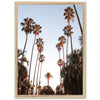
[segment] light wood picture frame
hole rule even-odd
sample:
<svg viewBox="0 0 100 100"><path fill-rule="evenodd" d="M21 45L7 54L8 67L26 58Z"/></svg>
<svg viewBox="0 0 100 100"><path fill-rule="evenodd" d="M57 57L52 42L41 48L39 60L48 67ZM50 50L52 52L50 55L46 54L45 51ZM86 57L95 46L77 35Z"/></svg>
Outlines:
<svg viewBox="0 0 100 100"><path fill-rule="evenodd" d="M49 99L54 98L59 98L57 99L64 98L86 98L86 43L85 39L86 35L86 11L85 13L86 9L86 3L84 2L15 2L15 98L42 98L40 99L44 98L48 98L46 99L51 98ZM18 27L19 25L18 20L20 19L18 13L19 15L18 10L19 12L18 8L18 5L24 5L22 6L28 5L28 6L32 5L30 6L34 5L32 6L36 5L34 6L39 5L37 6L42 5L46 6L49 5L47 6L52 5L66 5L64 6L69 5L69 6L72 5L70 6L77 5L81 5L82 7L82 19L84 19L80 21L83 23L81 28L80 29L80 25L79 26L80 33L82 32L82 44L83 42L82 48L83 46L82 51L82 57L83 55L82 64L82 80L83 78L82 83L82 93L81 95L75 94L71 94L55 95L57 94L53 95L24 95L26 94L20 95L18 93L18 85L17 87L18 83ZM62 13L64 14L64 8ZM78 11L76 13L75 10L74 8L75 15ZM33 15L33 20L35 20L34 17ZM75 19L78 21L78 18ZM35 10L37 9L33 9L31 10ZM66 19L65 22L67 23ZM64 18L66 17L64 16L63 16ZM64 33L61 34L64 35ZM69 23L72 24L74 23ZM57 37L58 38L60 35ZM77 16L76 14L75 16ZM78 17L80 17L79 15ZM78 24L82 24L80 23ZM28 15L27 16L28 18ZM22 21L23 23L23 20ZM55 47L56 49L56 46ZM82 28L82 30L81 29Z"/></svg>

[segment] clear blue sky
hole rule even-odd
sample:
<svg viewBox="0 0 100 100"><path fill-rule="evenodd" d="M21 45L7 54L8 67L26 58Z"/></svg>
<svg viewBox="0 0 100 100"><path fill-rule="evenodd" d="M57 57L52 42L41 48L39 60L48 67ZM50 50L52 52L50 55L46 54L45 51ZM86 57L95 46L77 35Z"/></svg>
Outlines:
<svg viewBox="0 0 100 100"><path fill-rule="evenodd" d="M24 21L22 20L27 17L31 18L38 24L42 26L42 33L38 36L36 37L39 38L39 37L43 38L44 42L44 49L43 53L45 57L45 60L43 64L42 75L42 82L41 84L42 86L47 85L47 81L45 77L43 76L48 72L50 72L53 76L52 80L51 78L50 80L50 84L54 90L56 86L59 85L59 73L60 69L58 65L57 66L57 62L59 58L58 51L56 47L56 45L58 42L58 37L64 35L63 28L68 24L66 20L65 19L64 20L65 16L63 16L64 12L64 9L70 6L70 7L74 8L73 7L72 5L18 5L18 48L23 50L24 45L26 36L24 32L22 31L21 30L22 26L19 24ZM77 19L75 14L74 22L72 23L71 24L73 28L72 40L73 42L73 49L80 49L80 43L78 39L81 34ZM28 40L26 48L26 54L25 54L28 60L30 60L31 55L31 51L34 39L34 34L32 33L33 34L29 34ZM33 79L34 69L36 59L37 51L37 47L35 46L34 50L32 66L31 73L31 79ZM83 27L83 9L82 5L76 5L76 6L79 16L82 25ZM70 51L70 46L69 48L69 53ZM29 68L29 67L30 66L26 67ZM69 42L70 44L70 41ZM66 45L65 46L66 48ZM62 58L62 55L61 56Z"/></svg>

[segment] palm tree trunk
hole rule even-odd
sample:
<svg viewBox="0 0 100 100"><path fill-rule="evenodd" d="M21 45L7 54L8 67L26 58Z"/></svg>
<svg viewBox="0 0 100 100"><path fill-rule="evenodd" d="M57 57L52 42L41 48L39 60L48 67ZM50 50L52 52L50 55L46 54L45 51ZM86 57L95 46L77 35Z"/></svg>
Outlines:
<svg viewBox="0 0 100 100"><path fill-rule="evenodd" d="M72 40L72 36L70 35L71 47L71 51L73 54L73 49Z"/></svg>
<svg viewBox="0 0 100 100"><path fill-rule="evenodd" d="M47 79L48 85L49 87L49 78Z"/></svg>
<svg viewBox="0 0 100 100"><path fill-rule="evenodd" d="M39 55L39 50L38 52L36 62L35 68L34 71L33 82L33 95L34 93L34 88L35 76L37 64Z"/></svg>
<svg viewBox="0 0 100 100"><path fill-rule="evenodd" d="M22 55L22 59L23 59L26 46L28 38L28 33L26 33L26 38L23 51ZM21 59L21 64L22 66L22 62L23 62Z"/></svg>
<svg viewBox="0 0 100 100"><path fill-rule="evenodd" d="M60 49L59 51L59 60L60 58Z"/></svg>
<svg viewBox="0 0 100 100"><path fill-rule="evenodd" d="M36 38L36 34L34 40L34 41L31 53L30 63L29 72L29 77L28 84L29 86L30 76L31 71L32 59L33 53L35 42Z"/></svg>
<svg viewBox="0 0 100 100"><path fill-rule="evenodd" d="M38 80L39 70L40 64L40 60L39 62L37 72L36 84L36 93L37 95L37 90Z"/></svg>
<svg viewBox="0 0 100 100"><path fill-rule="evenodd" d="M70 21L69 19L68 24L70 27Z"/></svg>
<svg viewBox="0 0 100 100"><path fill-rule="evenodd" d="M66 65L68 61L68 41L69 37L67 35L67 40L66 51Z"/></svg>
<svg viewBox="0 0 100 100"><path fill-rule="evenodd" d="M40 73L39 81L39 85L40 85L41 79L41 73L42 67L42 63L41 61Z"/></svg>
<svg viewBox="0 0 100 100"><path fill-rule="evenodd" d="M83 35L83 31L82 28L79 17L76 9L75 5L73 5L75 11L78 21L80 28L82 36Z"/></svg>
<svg viewBox="0 0 100 100"><path fill-rule="evenodd" d="M63 60L65 63L64 54L64 45L63 48Z"/></svg>

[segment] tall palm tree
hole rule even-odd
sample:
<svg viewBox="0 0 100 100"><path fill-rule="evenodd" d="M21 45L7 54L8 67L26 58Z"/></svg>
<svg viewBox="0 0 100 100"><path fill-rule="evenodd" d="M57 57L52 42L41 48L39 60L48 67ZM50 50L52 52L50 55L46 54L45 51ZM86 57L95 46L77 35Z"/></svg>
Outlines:
<svg viewBox="0 0 100 100"><path fill-rule="evenodd" d="M72 30L72 28L70 24L71 19L73 23L74 19L74 12L72 8L69 7L65 9L65 14L64 12L65 18L66 20L67 18L68 24L66 27L65 26L63 30L65 35L67 36L67 40L66 51L66 65L68 65L68 40L70 36L71 47L71 51L73 55L73 50L72 39L72 35L70 34L74 33L70 30ZM69 89L69 82L67 80L67 85ZM67 74L68 73L68 69L67 68ZM68 78L68 74L67 75ZM68 79L69 81L69 78Z"/></svg>
<svg viewBox="0 0 100 100"><path fill-rule="evenodd" d="M43 45L44 43L42 38L40 38L36 40L37 48L38 48L38 52L37 56L36 63L34 71L33 81L33 85L34 87L35 75L36 71L37 63L39 59L39 56L43 50ZM33 91L34 93L34 89L33 87Z"/></svg>
<svg viewBox="0 0 100 100"><path fill-rule="evenodd" d="M60 42L63 49L63 60L65 63L64 54L64 46L63 46L65 42L66 44L66 38L64 36L60 36L62 37L58 37L60 38L58 39Z"/></svg>
<svg viewBox="0 0 100 100"><path fill-rule="evenodd" d="M59 65L60 69L60 84L62 80L61 79L61 66L65 65L64 64L64 61L61 59L59 59L57 64Z"/></svg>
<svg viewBox="0 0 100 100"><path fill-rule="evenodd" d="M53 77L50 73L49 71L45 76L47 79L47 84L49 87L49 80L52 76Z"/></svg>
<svg viewBox="0 0 100 100"><path fill-rule="evenodd" d="M73 54L73 50L72 41L71 34L74 33L70 30L72 30L72 27L68 25L66 26L65 26L63 30L65 35L67 36L67 40L66 49L66 64L67 62L68 50L68 40L70 36L71 44L71 51Z"/></svg>
<svg viewBox="0 0 100 100"><path fill-rule="evenodd" d="M64 17L65 15L65 20L66 18L68 22L68 26L71 27L70 24L70 20L72 19L73 21L74 17L74 12L72 8L71 7L67 7L67 8L63 10L65 10ZM72 44L72 37L70 33L71 46L72 50L73 49ZM73 54L73 51L72 52Z"/></svg>
<svg viewBox="0 0 100 100"><path fill-rule="evenodd" d="M41 33L41 30L39 29L43 28L41 26L36 24L36 25L33 26L33 34L35 34L34 40L32 48L30 61L29 74L29 82L30 80L30 75L32 62L33 52L36 39L36 36L40 34L38 33ZM38 56L37 55L37 57L38 57Z"/></svg>
<svg viewBox="0 0 100 100"><path fill-rule="evenodd" d="M33 31L32 27L33 29L33 25L35 22L34 23L33 19L26 17L28 18L24 18L24 22L21 22L21 24L23 27L22 28L22 32L23 30L26 34L26 38L23 50L22 59L24 56L24 54L27 42L28 38L28 34L32 32ZM24 61L21 61L21 65L22 63Z"/></svg>
<svg viewBox="0 0 100 100"><path fill-rule="evenodd" d="M36 94L37 92L38 80L39 71L40 63L41 62L45 61L44 60L44 55L41 54L41 53L40 51L40 56L39 61L37 72L36 85ZM40 84L39 83L39 85L40 85Z"/></svg>

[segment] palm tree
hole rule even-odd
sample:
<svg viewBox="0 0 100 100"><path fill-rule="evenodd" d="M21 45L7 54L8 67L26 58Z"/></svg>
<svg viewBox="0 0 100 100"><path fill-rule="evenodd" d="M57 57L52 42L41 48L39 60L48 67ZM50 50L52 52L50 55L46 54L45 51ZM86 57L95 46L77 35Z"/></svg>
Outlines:
<svg viewBox="0 0 100 100"><path fill-rule="evenodd" d="M65 19L67 19L69 26L70 24L70 20L72 19L73 22L74 14L73 16L74 12L73 9L71 7L67 7L67 8L63 10L65 10L64 17L65 15Z"/></svg>
<svg viewBox="0 0 100 100"><path fill-rule="evenodd" d="M36 25L33 26L33 34L35 34L34 40L32 48L30 61L29 74L29 82L30 80L30 75L32 62L33 52L36 39L36 36L40 34L38 33L41 33L41 30L39 29L43 28L41 26L36 24ZM38 56L37 55L37 57L38 57Z"/></svg>
<svg viewBox="0 0 100 100"><path fill-rule="evenodd" d="M70 26L70 20L72 19L73 20L74 19L74 12L73 9L71 7L69 7L63 10L65 10L64 16L65 16L65 19L67 19L68 22L68 25L69 27L72 27ZM72 47L72 37L70 33L71 46L72 50L73 50L73 47ZM73 53L73 51L72 52ZM69 28L70 29L70 28ZM70 31L70 30L69 31Z"/></svg>
<svg viewBox="0 0 100 100"><path fill-rule="evenodd" d="M42 38L40 38L36 40L37 48L38 48L38 52L37 56L36 63L34 71L33 81L33 85L34 87L35 75L36 71L37 63L39 59L38 60L39 56L43 50L43 45L44 43ZM33 87L33 91L34 93L34 89Z"/></svg>
<svg viewBox="0 0 100 100"><path fill-rule="evenodd" d="M26 46L28 38L28 34L32 32L34 30L32 29L33 27L34 22L33 19L26 17L28 18L24 18L24 22L21 22L21 24L23 27L22 28L22 32L23 30L26 34L26 38L23 50L22 59L23 59ZM24 61L21 61L21 65L22 63Z"/></svg>
<svg viewBox="0 0 100 100"><path fill-rule="evenodd" d="M68 40L70 36L71 44L71 51L73 54L73 50L72 41L71 34L74 33L70 30L72 30L72 27L68 25L66 26L65 26L63 30L65 35L67 36L67 40L66 51L66 64L67 62L68 50Z"/></svg>
<svg viewBox="0 0 100 100"><path fill-rule="evenodd" d="M52 76L53 77L50 73L51 72L46 72L48 73L44 76L47 78L47 86L49 86L49 80Z"/></svg>
<svg viewBox="0 0 100 100"><path fill-rule="evenodd" d="M61 59L59 59L57 64L60 66L60 84L62 80L61 79L61 66L65 65L64 64L64 61Z"/></svg>
<svg viewBox="0 0 100 100"><path fill-rule="evenodd" d="M63 46L65 42L66 44L66 40L64 36L60 36L62 37L58 37L60 38L58 39L60 42L63 49L63 60L65 63L64 54L64 46Z"/></svg>
<svg viewBox="0 0 100 100"><path fill-rule="evenodd" d="M36 94L37 92L38 80L39 71L40 63L41 62L42 63L43 62L45 57L43 57L45 56L41 54L41 53L40 51L40 55L39 62L37 72L36 85ZM42 66L41 65L41 67L42 67ZM40 84L39 83L39 85L40 85Z"/></svg>
<svg viewBox="0 0 100 100"><path fill-rule="evenodd" d="M71 18L73 23L74 18L74 12L72 8L69 7L63 10L65 10L64 16L65 14L65 19L67 19L68 23L69 24L65 27L64 28L63 30L65 35L67 36L67 40L66 49L66 66L68 63L68 40L70 36L71 47L71 51L73 54L73 50L72 39L72 35L70 34L74 33L70 30L72 30L72 27L70 26L70 22ZM67 85L69 88L69 83L67 81ZM67 76L68 78L68 73ZM68 72L68 71L67 70L67 72Z"/></svg>

